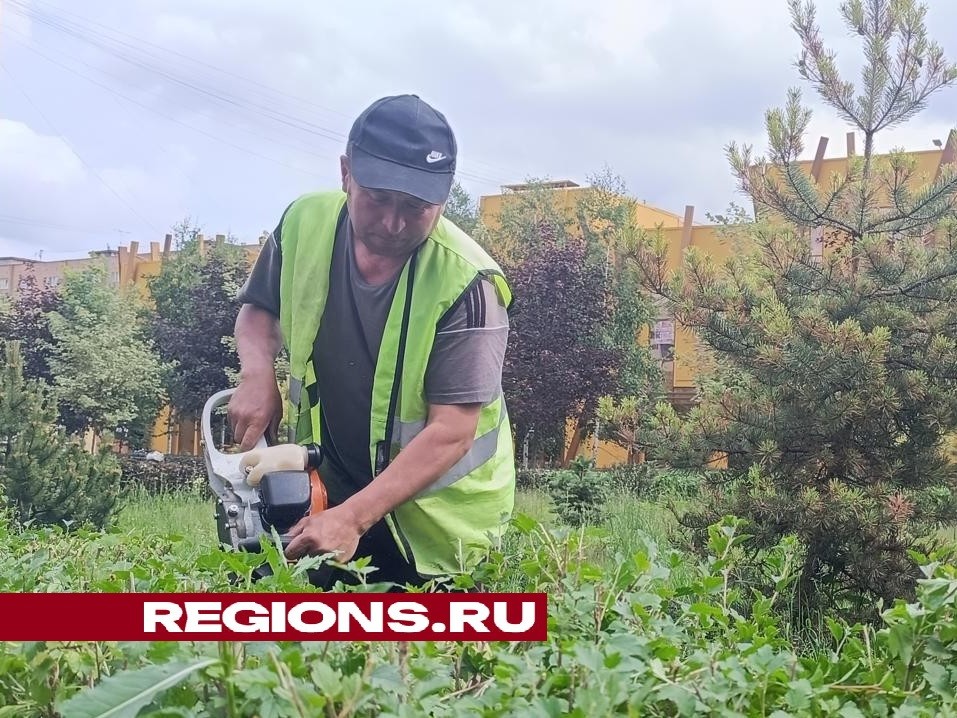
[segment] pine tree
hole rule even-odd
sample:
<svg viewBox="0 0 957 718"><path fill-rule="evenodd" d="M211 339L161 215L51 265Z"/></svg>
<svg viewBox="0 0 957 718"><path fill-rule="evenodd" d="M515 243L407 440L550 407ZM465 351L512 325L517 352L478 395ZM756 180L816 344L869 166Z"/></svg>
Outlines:
<svg viewBox="0 0 957 718"><path fill-rule="evenodd" d="M639 237L634 255L648 285L671 300L677 316L712 351L716 368L701 386L701 403L684 421L664 410L656 418L659 434L675 453L702 461L716 450L728 455L729 469L715 476L703 510L684 518L699 529L726 512L747 518L757 546L772 546L785 534L796 534L806 550L795 602L801 616L826 604L862 616L873 616L874 600L910 596L919 572L908 551L929 546L936 529L957 519L957 467L942 448L947 434L957 430L957 259L954 213L957 205L957 172L946 166L937 177L919 177L913 156L898 152L876 155L876 134L917 114L934 92L955 82L957 70L925 33L925 8L907 0L853 0L840 6L846 24L864 43L864 67L858 88L839 74L834 53L824 47L812 4L790 0L793 25L804 47L797 64L800 75L864 137L863 155L849 159L846 171L815 181L798 162L810 116L797 90L790 90L786 107L766 113L769 157L757 158L750 147L729 146L727 155L745 193L754 201L758 221L730 223L726 232L738 251L721 268L693 249L686 254L684 269L669 279L659 241ZM822 232L828 246L822 257L810 251L813 232Z"/></svg>
<svg viewBox="0 0 957 718"><path fill-rule="evenodd" d="M119 496L120 468L115 458L106 451L91 455L72 442L56 424L57 405L42 382L24 379L18 342L9 342L0 347L2 359L0 366L0 495L14 520L22 525L28 522L48 524L90 524L102 528L107 522Z"/></svg>

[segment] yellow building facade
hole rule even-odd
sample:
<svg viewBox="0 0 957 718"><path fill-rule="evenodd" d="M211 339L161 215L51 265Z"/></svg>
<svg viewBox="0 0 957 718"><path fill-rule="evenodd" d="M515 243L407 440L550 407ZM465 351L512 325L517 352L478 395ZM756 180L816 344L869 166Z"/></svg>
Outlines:
<svg viewBox="0 0 957 718"><path fill-rule="evenodd" d="M55 288L62 282L67 271L81 271L92 266L98 266L103 268L110 283L114 286L119 286L119 275L118 250L109 249L91 252L89 257L55 261L11 256L0 257L0 295L12 301L16 299L21 280L31 274L39 286Z"/></svg>

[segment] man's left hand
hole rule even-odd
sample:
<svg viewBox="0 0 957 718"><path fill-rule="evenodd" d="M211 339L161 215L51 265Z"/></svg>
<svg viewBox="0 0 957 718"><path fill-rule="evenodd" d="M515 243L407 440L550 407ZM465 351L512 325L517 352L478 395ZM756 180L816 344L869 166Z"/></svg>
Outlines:
<svg viewBox="0 0 957 718"><path fill-rule="evenodd" d="M336 562L345 563L352 559L356 552L361 533L358 522L345 504L305 517L290 529L289 534L293 538L285 550L285 556L292 561L306 555L316 555L326 553L334 553Z"/></svg>

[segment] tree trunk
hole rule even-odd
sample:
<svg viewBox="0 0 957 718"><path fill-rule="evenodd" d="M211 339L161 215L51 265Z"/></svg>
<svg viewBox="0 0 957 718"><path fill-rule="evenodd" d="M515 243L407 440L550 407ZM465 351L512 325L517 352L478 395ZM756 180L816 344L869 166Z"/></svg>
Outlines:
<svg viewBox="0 0 957 718"><path fill-rule="evenodd" d="M569 464L575 457L578 453L583 435L583 428L581 425L581 416L575 417L575 428L569 445L562 462L562 468L567 468Z"/></svg>

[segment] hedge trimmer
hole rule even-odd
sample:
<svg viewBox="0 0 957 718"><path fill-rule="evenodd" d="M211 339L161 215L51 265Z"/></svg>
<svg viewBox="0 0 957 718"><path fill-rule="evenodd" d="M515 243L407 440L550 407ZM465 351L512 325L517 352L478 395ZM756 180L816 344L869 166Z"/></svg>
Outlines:
<svg viewBox="0 0 957 718"><path fill-rule="evenodd" d="M217 393L208 399L202 412L202 443L210 486L216 497L215 517L220 541L236 550L259 551L261 535L270 535L274 528L282 539L283 546L288 545L287 531L312 510L312 483L319 478L311 479L309 471L275 471L264 474L258 486L249 485L241 465L244 453L224 453L217 448L212 436L211 419L214 410L228 402L235 389L228 389ZM255 449L264 449L267 445L265 439L261 437Z"/></svg>

